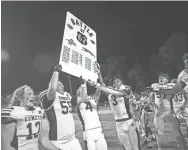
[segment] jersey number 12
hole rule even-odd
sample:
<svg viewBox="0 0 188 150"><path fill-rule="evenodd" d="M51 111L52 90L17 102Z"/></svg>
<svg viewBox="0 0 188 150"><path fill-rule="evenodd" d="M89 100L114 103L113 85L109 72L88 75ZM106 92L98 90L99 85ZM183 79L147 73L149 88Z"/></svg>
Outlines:
<svg viewBox="0 0 188 150"><path fill-rule="evenodd" d="M28 137L27 135L27 140L31 140L30 139L38 137L38 133L40 132L40 121L36 121L38 122L35 122L35 127L39 129L38 130L36 133L33 133L32 127L32 123L29 123L27 126L29 133ZM32 137L32 135L33 135L33 136Z"/></svg>

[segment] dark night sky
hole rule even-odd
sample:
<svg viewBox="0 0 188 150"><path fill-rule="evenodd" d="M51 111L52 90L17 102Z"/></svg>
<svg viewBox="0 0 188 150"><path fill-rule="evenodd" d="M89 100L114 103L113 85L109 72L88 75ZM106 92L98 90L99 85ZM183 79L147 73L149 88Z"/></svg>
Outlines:
<svg viewBox="0 0 188 150"><path fill-rule="evenodd" d="M150 55L157 52L157 48L163 45L166 40L176 31L187 33L188 23L188 2L101 2L31 2L20 2L1 2L1 47L9 52L10 56L10 60L2 64L1 72L2 94L12 93L14 89L23 84L30 84L36 92L46 88L52 74L52 66L58 59L60 53L66 15L66 11L70 11L72 13L92 28L97 32L98 52L98 62L103 64L106 57L111 56L123 55L127 56L127 64L130 68L137 61L139 61L144 69L147 69L149 63ZM36 56L40 59L44 53L51 55L48 61L43 62L37 61ZM43 71L42 73L37 70L35 66L39 67L47 66L47 72Z"/></svg>

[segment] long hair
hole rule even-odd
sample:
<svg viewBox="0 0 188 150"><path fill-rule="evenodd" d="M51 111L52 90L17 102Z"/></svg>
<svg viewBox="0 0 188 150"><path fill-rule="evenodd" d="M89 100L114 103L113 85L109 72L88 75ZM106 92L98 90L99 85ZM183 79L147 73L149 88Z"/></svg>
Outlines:
<svg viewBox="0 0 188 150"><path fill-rule="evenodd" d="M10 106L20 106L20 102L23 101L24 97L24 95L25 91L24 91L26 87L30 87L28 85L24 85L20 87L19 87L13 92L12 99L10 103Z"/></svg>

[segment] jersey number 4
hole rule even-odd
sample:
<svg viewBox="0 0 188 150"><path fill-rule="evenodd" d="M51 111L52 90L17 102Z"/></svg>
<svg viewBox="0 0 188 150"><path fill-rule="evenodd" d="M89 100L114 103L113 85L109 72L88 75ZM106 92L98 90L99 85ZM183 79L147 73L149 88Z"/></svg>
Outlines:
<svg viewBox="0 0 188 150"><path fill-rule="evenodd" d="M111 98L113 101L113 103L111 103L115 106L119 104L118 103L116 99L116 96L114 95L112 95Z"/></svg>
<svg viewBox="0 0 188 150"><path fill-rule="evenodd" d="M27 126L29 133L28 137L27 135L27 140L34 139L32 138L37 138L38 136L39 131L40 133L40 121L36 121L38 122L35 122L35 127L39 129L38 130L36 133L33 133L32 127L32 123L29 123Z"/></svg>
<svg viewBox="0 0 188 150"><path fill-rule="evenodd" d="M90 102L86 102L86 110L90 109L90 111L93 111L93 108Z"/></svg>

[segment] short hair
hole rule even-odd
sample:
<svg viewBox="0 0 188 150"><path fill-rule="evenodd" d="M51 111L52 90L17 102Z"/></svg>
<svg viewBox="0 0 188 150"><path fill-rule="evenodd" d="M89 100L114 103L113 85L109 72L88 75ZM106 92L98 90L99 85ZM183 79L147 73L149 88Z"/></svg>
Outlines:
<svg viewBox="0 0 188 150"><path fill-rule="evenodd" d="M185 53L183 57L183 61L186 61L184 60L188 59L188 53Z"/></svg>
<svg viewBox="0 0 188 150"><path fill-rule="evenodd" d="M166 73L163 73L159 74L158 78L163 77L169 80L170 78L168 74Z"/></svg>
<svg viewBox="0 0 188 150"><path fill-rule="evenodd" d="M20 106L20 102L23 100L23 96L25 92L26 91L24 91L26 87L30 87L28 85L24 85L20 87L19 87L13 92L12 99L10 103L10 106Z"/></svg>

